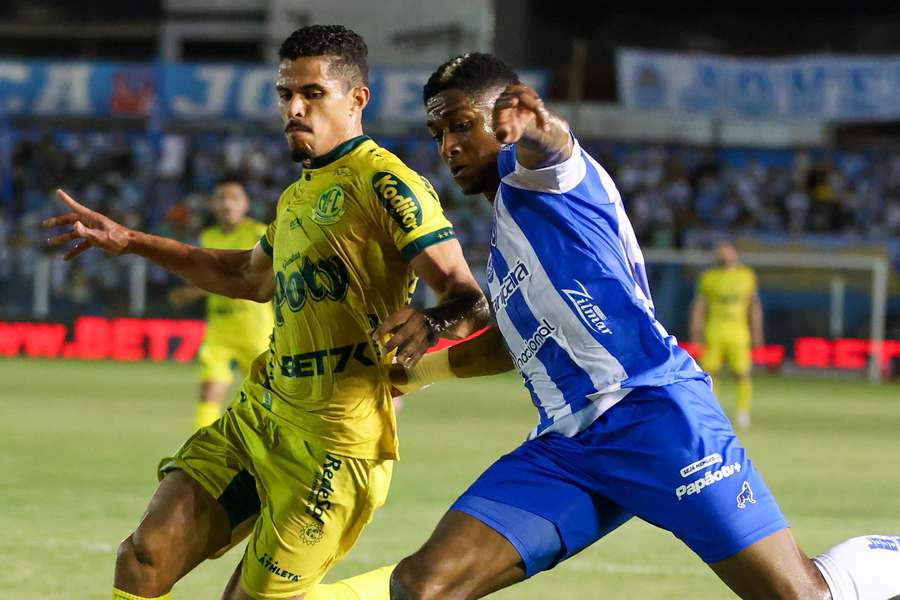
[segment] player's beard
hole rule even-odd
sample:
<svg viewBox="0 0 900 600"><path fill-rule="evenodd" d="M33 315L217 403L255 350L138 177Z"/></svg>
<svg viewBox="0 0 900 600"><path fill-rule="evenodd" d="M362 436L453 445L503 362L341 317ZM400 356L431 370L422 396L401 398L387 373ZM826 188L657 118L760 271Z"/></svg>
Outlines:
<svg viewBox="0 0 900 600"><path fill-rule="evenodd" d="M300 163L311 158L309 154L304 150L292 148L291 151L291 157L294 162Z"/></svg>
<svg viewBox="0 0 900 600"><path fill-rule="evenodd" d="M291 153L291 157L294 162L300 163L309 159L312 158L309 148L304 147L300 145L295 144L290 141L288 143Z"/></svg>
<svg viewBox="0 0 900 600"><path fill-rule="evenodd" d="M287 143L291 152L291 157L294 162L300 163L313 157L312 148L293 138L291 132L286 132Z"/></svg>

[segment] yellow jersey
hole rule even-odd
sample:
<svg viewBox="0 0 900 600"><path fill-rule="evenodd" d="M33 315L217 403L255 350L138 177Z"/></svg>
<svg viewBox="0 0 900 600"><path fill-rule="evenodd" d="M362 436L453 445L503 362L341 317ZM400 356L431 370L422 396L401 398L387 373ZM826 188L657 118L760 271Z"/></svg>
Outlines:
<svg viewBox="0 0 900 600"><path fill-rule="evenodd" d="M706 328L726 328L742 332L749 332L749 309L751 301L757 290L756 276L752 269L743 265L739 265L729 268L714 268L706 270L700 277L698 292L707 304Z"/></svg>
<svg viewBox="0 0 900 600"><path fill-rule="evenodd" d="M409 302L418 280L408 262L428 246L456 237L431 184L365 135L343 143L325 156L310 160L299 179L281 194L275 218L259 242L272 257L275 280L275 329L268 353L258 358L251 369L250 383L262 386L262 404L303 433L313 436L332 452L356 458L389 459L398 457L395 419L391 401L388 371L391 360L370 337L370 332L387 317Z"/></svg>
<svg viewBox="0 0 900 600"><path fill-rule="evenodd" d="M259 303L249 300L235 299L210 293L206 302L207 326L206 341L242 339L253 337L263 340L267 339L271 334L274 322L273 312L271 303ZM216 225L205 229L200 234L200 245L206 248L246 250L254 247L260 237L266 230L266 225L247 217L230 231L226 232ZM265 347L265 341L260 346Z"/></svg>

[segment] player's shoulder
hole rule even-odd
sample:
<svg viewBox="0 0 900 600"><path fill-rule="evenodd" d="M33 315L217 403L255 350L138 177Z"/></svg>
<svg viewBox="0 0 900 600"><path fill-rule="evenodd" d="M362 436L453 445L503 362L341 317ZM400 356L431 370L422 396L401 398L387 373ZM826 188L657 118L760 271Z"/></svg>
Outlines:
<svg viewBox="0 0 900 600"><path fill-rule="evenodd" d="M375 199L379 200L385 207L396 206L400 199L412 199L419 203L427 199L437 200L437 194L430 182L426 178L410 167L401 159L392 152L374 142L371 151L360 156L357 171L358 176L362 179L362 186L372 192Z"/></svg>
<svg viewBox="0 0 900 600"><path fill-rule="evenodd" d="M373 140L369 151L361 154L358 158L359 174L369 179L374 179L378 173L389 173L411 183L419 182L420 175L395 154L389 150L377 144Z"/></svg>
<svg viewBox="0 0 900 600"><path fill-rule="evenodd" d="M295 180L289 184L284 188L279 196L279 203L285 198L290 196L294 194L297 189L300 185L302 180L302 173L300 177L299 175L296 180Z"/></svg>
<svg viewBox="0 0 900 600"><path fill-rule="evenodd" d="M210 242L220 236L221 230L216 226L214 225L203 228L200 232L199 237L201 247L202 246L208 246Z"/></svg>
<svg viewBox="0 0 900 600"><path fill-rule="evenodd" d="M715 266L713 267L709 267L705 269L701 272L701 279L714 279L722 275L722 271L719 267Z"/></svg>
<svg viewBox="0 0 900 600"><path fill-rule="evenodd" d="M257 220L250 217L246 217L241 226L247 230L254 231L265 230L267 226L263 223Z"/></svg>
<svg viewBox="0 0 900 600"><path fill-rule="evenodd" d="M742 264L737 266L737 272L740 277L747 279L755 279L756 275L755 271L751 267Z"/></svg>
<svg viewBox="0 0 900 600"><path fill-rule="evenodd" d="M296 179L284 188L278 198L276 205L276 212L280 212L282 206L292 198L298 196L298 188L300 187L302 180L302 172Z"/></svg>
<svg viewBox="0 0 900 600"><path fill-rule="evenodd" d="M745 265L739 266L741 279L749 284L747 285L755 286L757 278L755 270L750 267Z"/></svg>
<svg viewBox="0 0 900 600"><path fill-rule="evenodd" d="M247 216L241 224L240 229L240 234L243 239L250 240L254 240L264 235L267 229L267 225Z"/></svg>

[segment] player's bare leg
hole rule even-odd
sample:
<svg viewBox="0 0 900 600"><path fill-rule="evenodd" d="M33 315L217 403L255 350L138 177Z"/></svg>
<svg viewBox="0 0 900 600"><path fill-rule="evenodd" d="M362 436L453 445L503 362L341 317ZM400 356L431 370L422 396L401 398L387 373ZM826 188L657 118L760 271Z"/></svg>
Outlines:
<svg viewBox="0 0 900 600"><path fill-rule="evenodd" d="M215 421L218 417L221 411L221 405L229 387L229 383L218 381L207 380L201 383L200 398L195 418L194 428L195 430L208 425Z"/></svg>
<svg viewBox="0 0 900 600"><path fill-rule="evenodd" d="M136 530L120 544L117 557L114 584L117 589L136 595L152 598L166 594L176 582L201 562L229 543L231 532L229 519L223 507L198 483L180 469L167 474L161 481Z"/></svg>
<svg viewBox="0 0 900 600"><path fill-rule="evenodd" d="M221 600L254 600L254 598L246 594L240 585L241 573L243 562L243 558L237 565L223 593ZM283 600L301 600L306 597L306 593L286 598Z"/></svg>
<svg viewBox="0 0 900 600"><path fill-rule="evenodd" d="M751 409L752 387L752 381L749 373L735 374L736 400L735 422L738 428L745 430L750 428L751 424L751 420L750 413Z"/></svg>
<svg viewBox="0 0 900 600"><path fill-rule="evenodd" d="M888 535L868 535L847 540L810 560L800 551L789 529L784 529L754 544L726 560L710 565L713 570L736 594L745 599L758 599L885 600L900 596L900 537Z"/></svg>
<svg viewBox="0 0 900 600"><path fill-rule="evenodd" d="M732 591L744 600L827 600L831 598L827 584L813 562L800 550L789 529L782 529L727 559L710 565L712 569Z"/></svg>
<svg viewBox="0 0 900 600"><path fill-rule="evenodd" d="M391 581L391 600L460 600L481 597L523 580L525 576L525 567L517 551L507 539L477 519L463 512L450 510L446 513L427 542L417 552L401 561L394 571Z"/></svg>
<svg viewBox="0 0 900 600"><path fill-rule="evenodd" d="M224 590L222 596L222 600L252 600L243 590L240 585L241 573L243 565L243 558L237 565Z"/></svg>

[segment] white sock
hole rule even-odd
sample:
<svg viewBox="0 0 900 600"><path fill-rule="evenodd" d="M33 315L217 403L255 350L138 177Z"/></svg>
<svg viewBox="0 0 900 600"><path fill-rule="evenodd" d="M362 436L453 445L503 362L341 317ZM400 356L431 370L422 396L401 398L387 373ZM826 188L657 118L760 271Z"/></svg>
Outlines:
<svg viewBox="0 0 900 600"><path fill-rule="evenodd" d="M814 558L814 562L822 574L831 592L833 600L888 600L900 595L900 536L871 535L850 539Z"/></svg>

